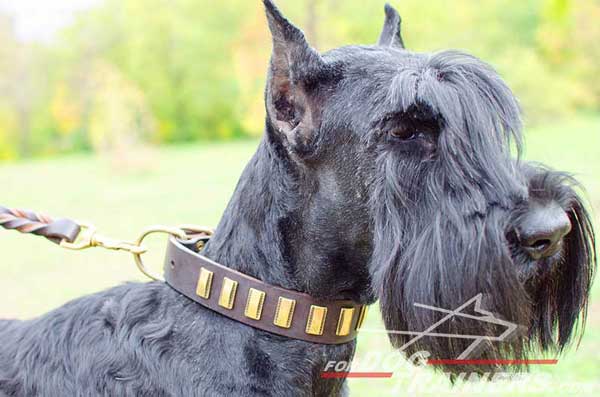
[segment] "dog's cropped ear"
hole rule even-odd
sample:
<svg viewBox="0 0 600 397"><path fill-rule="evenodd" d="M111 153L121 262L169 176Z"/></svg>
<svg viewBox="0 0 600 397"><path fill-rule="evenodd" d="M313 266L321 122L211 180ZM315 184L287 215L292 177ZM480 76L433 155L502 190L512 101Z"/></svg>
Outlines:
<svg viewBox="0 0 600 397"><path fill-rule="evenodd" d="M401 18L398 12L388 3L385 4L385 20L383 28L379 38L378 45L383 46L387 46L398 47L403 49L405 48L401 33Z"/></svg>
<svg viewBox="0 0 600 397"><path fill-rule="evenodd" d="M267 115L276 133L284 139L287 146L295 149L299 152L309 151L319 126L318 90L322 82L328 80L331 71L319 53L308 44L302 31L296 27L285 18L271 0L263 0L265 5L267 18L273 41L273 47L266 90L266 99Z"/></svg>

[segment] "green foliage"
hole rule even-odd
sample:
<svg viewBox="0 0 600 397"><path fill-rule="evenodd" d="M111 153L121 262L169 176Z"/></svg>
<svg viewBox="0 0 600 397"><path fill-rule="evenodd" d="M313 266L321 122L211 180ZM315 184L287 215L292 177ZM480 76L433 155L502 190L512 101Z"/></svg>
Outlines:
<svg viewBox="0 0 600 397"><path fill-rule="evenodd" d="M83 13L51 43L46 45L18 42L14 36L9 18L0 17L0 160L78 150L117 148L123 144L187 142L197 140L223 140L261 134L264 122L262 98L270 48L270 40L260 1L231 0L217 3L206 0L107 0L98 7ZM405 40L411 50L426 51L454 48L465 49L487 60L499 70L520 99L528 122L534 124L548 118L564 117L581 110L600 111L600 24L600 0L530 0L519 2L504 0L487 0L483 2L432 0L424 4L419 0L402 0L395 4L402 14ZM294 22L303 27L312 44L322 51L349 43L371 44L376 41L383 18L383 2L367 2L355 0L278 0L280 5Z"/></svg>

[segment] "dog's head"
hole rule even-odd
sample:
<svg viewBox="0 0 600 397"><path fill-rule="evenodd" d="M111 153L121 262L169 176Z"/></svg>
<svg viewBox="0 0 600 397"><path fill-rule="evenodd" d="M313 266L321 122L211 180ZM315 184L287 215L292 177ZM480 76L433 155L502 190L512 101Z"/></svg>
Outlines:
<svg viewBox="0 0 600 397"><path fill-rule="evenodd" d="M304 228L322 231L308 246L318 246L320 257L305 251L306 256L323 262L305 272L307 290L323 286L334 278L346 280L349 292L364 270L381 305L384 322L390 333L391 344L409 353L424 350L439 359L456 359L474 342L462 334L488 337L476 354L483 358L525 357L533 346L562 349L576 332L577 322L584 315L595 262L593 231L585 208L573 188L573 179L538 166L527 165L511 157L511 144L520 151L521 135L520 113L516 99L494 69L475 57L459 52L418 53L405 50L400 33L400 16L388 5L384 27L377 45L342 47L320 54L308 45L302 32L285 19L271 1L265 0L268 20L273 37L273 52L266 90L267 138L291 172L303 195L297 207L302 214ZM504 331L497 324L479 320L490 316L462 307L471 317L460 316L444 319L448 312L418 308L414 303L453 311L481 293L481 306L504 320L523 326L528 331L509 342L495 343L493 337ZM414 339L412 333L430 329L443 334L457 334L457 338L425 336Z"/></svg>

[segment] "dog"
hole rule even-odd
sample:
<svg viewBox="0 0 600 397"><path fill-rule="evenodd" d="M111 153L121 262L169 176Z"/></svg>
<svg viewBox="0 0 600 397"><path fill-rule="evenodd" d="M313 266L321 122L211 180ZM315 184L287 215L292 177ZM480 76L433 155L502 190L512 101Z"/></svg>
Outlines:
<svg viewBox="0 0 600 397"><path fill-rule="evenodd" d="M217 262L272 285L308 294L319 299L348 299L366 305L378 300L387 330L422 331L436 322L442 314L417 311L413 303L452 308L481 293L485 309L521 326L524 332L504 344L485 343L477 354L482 358L523 358L538 350L561 350L582 333L596 261L593 228L572 177L511 156L510 144L521 147L521 123L517 100L493 68L477 58L460 52L415 53L404 48L398 13L387 4L385 22L377 45L340 47L322 54L311 48L302 32L283 16L271 0L264 1L273 47L265 93L266 117L264 137L242 175L215 233L201 253ZM162 282L127 284L75 300L36 319L0 321L0 394L15 396L109 395L114 396L332 396L349 394L344 378L323 379L320 375L329 361L352 361L356 342L333 345L314 343L274 334L248 326L199 305ZM469 345L468 341L425 337L409 343L405 334L389 333L390 343L408 354L425 350L434 358L454 358ZM443 332L485 335L495 332L487 323L458 318L441 326ZM439 366L450 373L487 367Z"/></svg>

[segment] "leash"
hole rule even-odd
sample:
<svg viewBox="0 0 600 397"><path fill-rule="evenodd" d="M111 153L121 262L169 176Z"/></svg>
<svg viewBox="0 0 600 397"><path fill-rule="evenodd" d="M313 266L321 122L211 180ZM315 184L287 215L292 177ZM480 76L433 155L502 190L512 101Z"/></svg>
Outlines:
<svg viewBox="0 0 600 397"><path fill-rule="evenodd" d="M144 230L135 241L118 240L98 234L95 225L64 218L54 219L44 214L26 210L11 209L0 206L0 226L12 230L44 237L63 248L71 250L82 250L94 247L131 253L138 269L152 280L163 281L177 291L197 303L227 317L255 328L294 339L325 344L341 344L354 340L367 315L367 306L348 300L322 301L304 293L274 286L215 262L199 253L213 234L213 230L204 226L184 225L178 227L152 226ZM142 245L147 236L158 233L169 235L164 266L164 278L150 271L143 262L142 255L149 251Z"/></svg>
<svg viewBox="0 0 600 397"><path fill-rule="evenodd" d="M47 215L29 210L11 209L0 206L0 225L6 229L33 234L44 237L63 248L71 250L82 250L95 247L99 247L110 250L123 251L133 254L136 265L143 274L155 281L164 281L162 277L150 271L143 262L142 255L148 251L142 244L148 235L158 233L164 233L186 241L199 234L209 236L214 233L210 228L192 225L185 225L181 227L152 226L144 230L140 236L133 242L109 238L98 234L95 226L86 222L77 222L67 218L54 219Z"/></svg>

